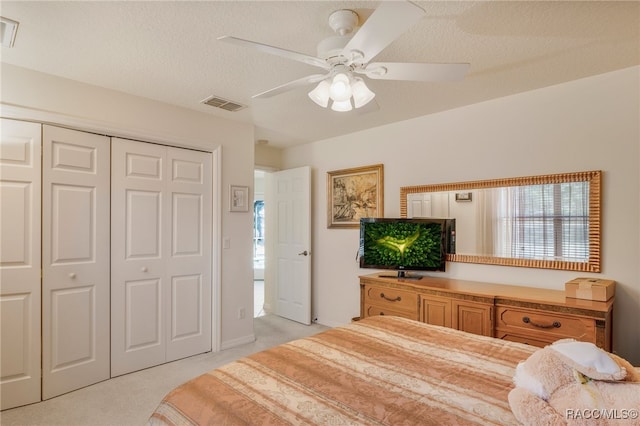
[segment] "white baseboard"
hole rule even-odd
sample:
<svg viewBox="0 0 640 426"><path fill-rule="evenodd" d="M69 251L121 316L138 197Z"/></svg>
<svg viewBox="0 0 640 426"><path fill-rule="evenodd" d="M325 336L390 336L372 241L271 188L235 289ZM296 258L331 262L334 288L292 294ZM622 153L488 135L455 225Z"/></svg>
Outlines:
<svg viewBox="0 0 640 426"><path fill-rule="evenodd" d="M251 334L249 335L221 342L220 349L223 350L228 349L245 344L254 342L256 339L255 334Z"/></svg>

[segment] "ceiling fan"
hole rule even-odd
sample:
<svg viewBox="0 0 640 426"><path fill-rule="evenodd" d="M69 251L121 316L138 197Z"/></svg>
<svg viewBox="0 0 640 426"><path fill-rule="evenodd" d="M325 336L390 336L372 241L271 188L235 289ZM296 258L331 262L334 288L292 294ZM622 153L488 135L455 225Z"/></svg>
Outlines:
<svg viewBox="0 0 640 426"><path fill-rule="evenodd" d="M318 83L315 89L309 91L309 97L317 104L326 108L332 100L331 109L337 111L350 111L353 107L360 108L372 100L376 96L365 84L361 75L371 79L388 80L425 81L453 81L463 79L470 65L466 63L416 63L370 62L375 56L422 18L426 13L422 8L408 1L385 1L375 10L358 31L354 32L359 20L357 13L346 9L334 11L329 17L329 25L337 34L323 40L318 45L318 57L230 36L221 36L218 40L256 49L265 52L318 67L324 70L325 74L312 74L284 84L253 96L253 98L266 98L277 95L301 86Z"/></svg>

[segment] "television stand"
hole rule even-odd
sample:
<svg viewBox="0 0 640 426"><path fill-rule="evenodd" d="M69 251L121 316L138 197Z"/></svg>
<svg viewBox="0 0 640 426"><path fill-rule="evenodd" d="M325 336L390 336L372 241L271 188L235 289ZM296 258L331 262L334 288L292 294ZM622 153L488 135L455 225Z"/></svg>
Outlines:
<svg viewBox="0 0 640 426"><path fill-rule="evenodd" d="M398 270L397 275L379 275L379 277L386 278L409 279L412 280L420 280L424 277L420 275L409 275L406 271L402 270Z"/></svg>

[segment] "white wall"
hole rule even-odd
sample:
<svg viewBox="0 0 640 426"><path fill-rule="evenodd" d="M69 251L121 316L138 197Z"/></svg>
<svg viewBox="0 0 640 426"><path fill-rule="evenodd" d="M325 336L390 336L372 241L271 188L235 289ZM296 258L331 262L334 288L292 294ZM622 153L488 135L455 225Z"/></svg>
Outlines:
<svg viewBox="0 0 640 426"><path fill-rule="evenodd" d="M256 169L267 170L279 170L281 167L281 149L269 146L263 145L255 145L255 163Z"/></svg>
<svg viewBox="0 0 640 426"><path fill-rule="evenodd" d="M238 309L242 307L247 312L253 311L252 226L252 213L230 213L228 207L228 189L230 184L253 186L254 152L253 126L178 107L32 71L2 63L1 87L2 116L11 110L12 118L50 120L57 124L142 140L210 150L222 147L221 202L221 236L230 238L230 248L222 251L221 262L221 328L220 339L222 348L254 340L252 315L248 315L242 320L238 320Z"/></svg>
<svg viewBox="0 0 640 426"><path fill-rule="evenodd" d="M640 128L640 67L627 69L516 95L284 150L282 164L285 169L309 164L313 169L313 314L318 322L329 325L345 324L359 314L359 295L358 276L372 271L359 269L356 260L358 229L326 229L326 173L332 170L384 163L385 217L399 217L399 187L404 186L603 169L602 273L593 275L614 279L618 282L614 312L614 350L640 366L640 338L638 315L640 308ZM565 282L578 276L576 272L455 263L449 263L445 276L474 280L562 289Z"/></svg>

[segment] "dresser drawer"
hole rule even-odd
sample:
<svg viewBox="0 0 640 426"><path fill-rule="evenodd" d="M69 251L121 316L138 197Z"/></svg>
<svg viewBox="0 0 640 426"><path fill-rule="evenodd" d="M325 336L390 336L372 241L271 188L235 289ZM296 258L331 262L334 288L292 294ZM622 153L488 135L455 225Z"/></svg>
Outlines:
<svg viewBox="0 0 640 426"><path fill-rule="evenodd" d="M365 286L364 300L365 304L372 304L380 307L384 309L391 309L395 311L408 311L417 318L418 314L418 297L417 293L408 291L400 290L393 288L385 288L373 286Z"/></svg>
<svg viewBox="0 0 640 426"><path fill-rule="evenodd" d="M546 336L542 336L542 338L533 338L529 336L520 335L516 334L502 333L498 331L495 337L505 340L510 341L516 342L538 347L544 347L552 343L557 339L552 338L545 340L544 337Z"/></svg>
<svg viewBox="0 0 640 426"><path fill-rule="evenodd" d="M533 341L544 342L551 342L563 338L573 338L581 341L596 342L596 334L595 319L574 317L551 312L499 306L497 310L496 326L498 338L502 334L506 336L515 335L529 338Z"/></svg>
<svg viewBox="0 0 640 426"><path fill-rule="evenodd" d="M406 318L414 320L418 320L418 316L417 312L403 311L398 311L376 305L371 305L365 304L365 313L366 317L382 315L391 316L397 316Z"/></svg>

